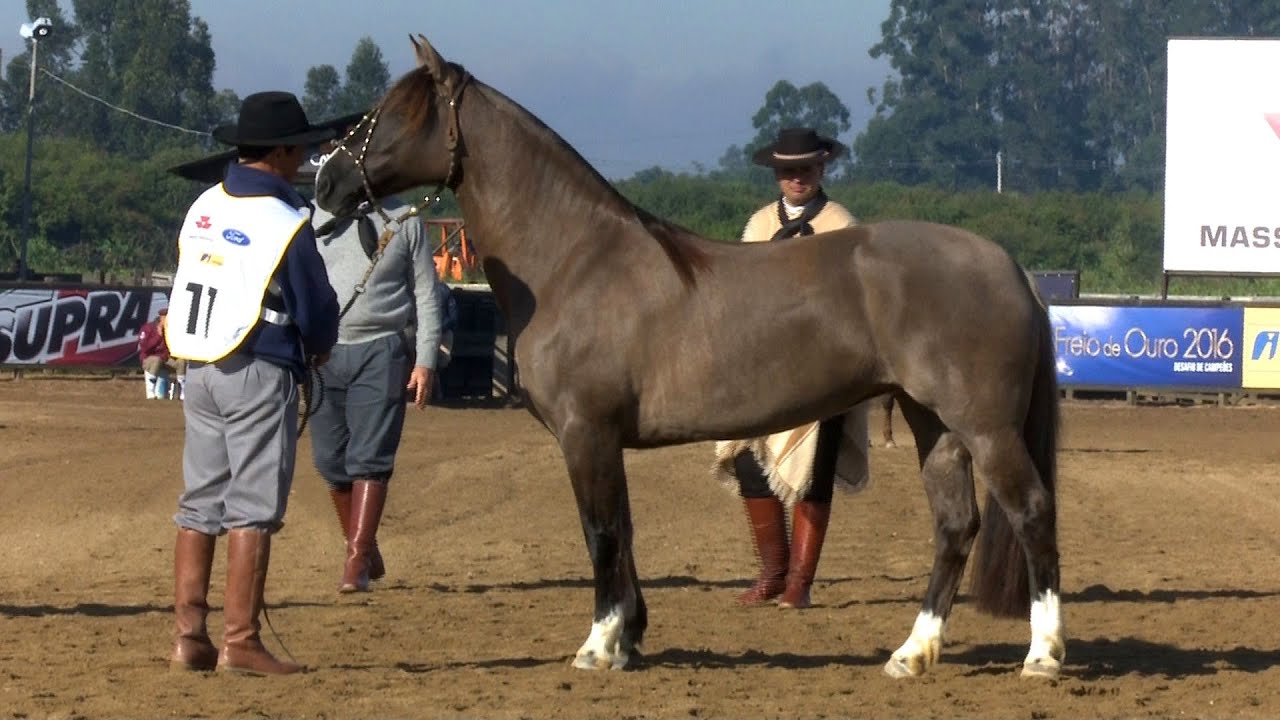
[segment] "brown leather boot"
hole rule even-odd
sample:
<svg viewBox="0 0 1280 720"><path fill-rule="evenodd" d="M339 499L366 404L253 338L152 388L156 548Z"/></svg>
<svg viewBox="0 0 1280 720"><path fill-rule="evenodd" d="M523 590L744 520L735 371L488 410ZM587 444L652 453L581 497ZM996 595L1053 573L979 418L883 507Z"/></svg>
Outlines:
<svg viewBox="0 0 1280 720"><path fill-rule="evenodd" d="M353 482L352 508L350 533L347 546L347 556L342 579L339 589L339 593L366 592L371 578L372 561L376 548L376 535L386 500L387 482L362 479Z"/></svg>
<svg viewBox="0 0 1280 720"><path fill-rule="evenodd" d="M261 643L259 616L263 608L265 584L269 564L271 536L266 532L253 528L239 528L228 532L227 580L224 606L224 639L218 666L220 670L257 675L276 675L297 673L303 669L302 665L278 660Z"/></svg>
<svg viewBox="0 0 1280 720"><path fill-rule="evenodd" d="M798 501L794 507L791 553L784 591L777 605L782 608L804 609L811 606L810 589L815 576L830 517L831 504L808 501Z"/></svg>
<svg viewBox="0 0 1280 720"><path fill-rule="evenodd" d="M181 527L177 532L174 554L174 580L175 643L170 659L170 669L176 671L213 671L218 662L218 652L208 635L206 621L209 610L207 598L217 537Z"/></svg>
<svg viewBox="0 0 1280 720"><path fill-rule="evenodd" d="M785 510L781 501L775 497L762 498L744 498L744 505L754 540L756 552L760 562L760 572L755 584L736 599L739 605L754 605L768 602L782 593L784 589L784 579L787 573L788 549Z"/></svg>
<svg viewBox="0 0 1280 720"><path fill-rule="evenodd" d="M350 525L352 514L352 497L353 491L351 486L339 488L330 485L330 496L338 516L345 541L350 541ZM385 577L385 566L375 539L374 546L370 562L369 579L375 581Z"/></svg>

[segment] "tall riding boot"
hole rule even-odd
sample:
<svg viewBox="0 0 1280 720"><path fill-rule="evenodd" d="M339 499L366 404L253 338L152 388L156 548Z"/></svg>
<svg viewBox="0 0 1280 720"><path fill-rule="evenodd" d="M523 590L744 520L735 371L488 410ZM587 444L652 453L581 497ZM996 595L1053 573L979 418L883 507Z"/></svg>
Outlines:
<svg viewBox="0 0 1280 720"><path fill-rule="evenodd" d="M793 519L793 529L790 562L786 578L786 588L779 601L779 607L800 609L811 607L810 588L814 579L830 517L831 502L822 503L802 500L795 504Z"/></svg>
<svg viewBox="0 0 1280 720"><path fill-rule="evenodd" d="M387 482L359 478L353 483L352 506L350 532L347 547L347 556L342 580L339 589L339 593L363 592L367 591L372 572L372 562L376 549L376 535L386 500Z"/></svg>
<svg viewBox="0 0 1280 720"><path fill-rule="evenodd" d="M349 485L340 487L330 486L330 496L339 519L344 541L349 541L351 536L350 528L352 515L352 487ZM373 551L370 563L369 576L370 580L378 580L385 576L385 568L381 554L375 540Z"/></svg>
<svg viewBox="0 0 1280 720"><path fill-rule="evenodd" d="M224 618L224 638L221 655L218 662L219 669L241 673L279 675L299 672L304 667L294 663L277 660L261 643L259 616L263 608L266 577L269 565L271 536L266 532L253 528L239 528L229 531Z"/></svg>
<svg viewBox="0 0 1280 720"><path fill-rule="evenodd" d="M781 501L775 497L761 498L744 498L744 503L760 564L760 573L754 585L736 599L740 605L753 605L768 602L782 593L787 572L788 549L785 510Z"/></svg>
<svg viewBox="0 0 1280 720"><path fill-rule="evenodd" d="M211 671L215 669L219 653L208 635L206 621L209 610L207 599L216 540L214 536L181 527L177 532L174 555L175 564L174 579L175 644L170 659L170 669L177 671Z"/></svg>

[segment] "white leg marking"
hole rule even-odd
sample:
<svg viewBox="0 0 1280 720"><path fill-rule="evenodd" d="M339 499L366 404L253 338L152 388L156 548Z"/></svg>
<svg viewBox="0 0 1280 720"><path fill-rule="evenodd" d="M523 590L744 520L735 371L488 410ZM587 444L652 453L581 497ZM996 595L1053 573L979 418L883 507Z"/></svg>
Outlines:
<svg viewBox="0 0 1280 720"><path fill-rule="evenodd" d="M1059 595L1051 591L1046 591L1033 601L1030 614L1032 637L1029 653L1026 659L1021 673L1023 677L1040 677L1052 679L1057 677L1065 657L1065 641L1061 616Z"/></svg>
<svg viewBox="0 0 1280 720"><path fill-rule="evenodd" d="M946 621L930 612L921 612L916 619L909 637L906 641L892 656L884 668L886 674L896 678L915 677L922 675L939 660L942 646Z"/></svg>
<svg viewBox="0 0 1280 720"><path fill-rule="evenodd" d="M575 668L592 670L607 669L624 669L630 660L629 652L619 647L623 624L621 608L616 607L603 620L593 623L589 636L577 653L573 664Z"/></svg>

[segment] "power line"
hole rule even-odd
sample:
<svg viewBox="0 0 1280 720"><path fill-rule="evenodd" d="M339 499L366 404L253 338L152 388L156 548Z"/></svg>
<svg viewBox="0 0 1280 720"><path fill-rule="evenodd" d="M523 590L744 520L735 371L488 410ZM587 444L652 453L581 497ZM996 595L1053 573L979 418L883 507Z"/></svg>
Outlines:
<svg viewBox="0 0 1280 720"><path fill-rule="evenodd" d="M203 137L209 137L211 133L204 131L198 131L146 117L122 107L113 104L76 86L43 68L40 68L40 72L75 92L112 109L148 123Z"/></svg>

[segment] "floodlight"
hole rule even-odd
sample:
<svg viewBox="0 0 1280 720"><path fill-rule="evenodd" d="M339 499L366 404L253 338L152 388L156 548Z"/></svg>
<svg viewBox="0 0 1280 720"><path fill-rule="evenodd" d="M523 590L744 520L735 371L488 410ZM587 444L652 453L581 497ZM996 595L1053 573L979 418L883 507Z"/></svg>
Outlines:
<svg viewBox="0 0 1280 720"><path fill-rule="evenodd" d="M25 39L30 39L38 41L46 38L51 34L53 27L52 21L45 17L41 17L29 23L25 23L20 27L19 34Z"/></svg>

